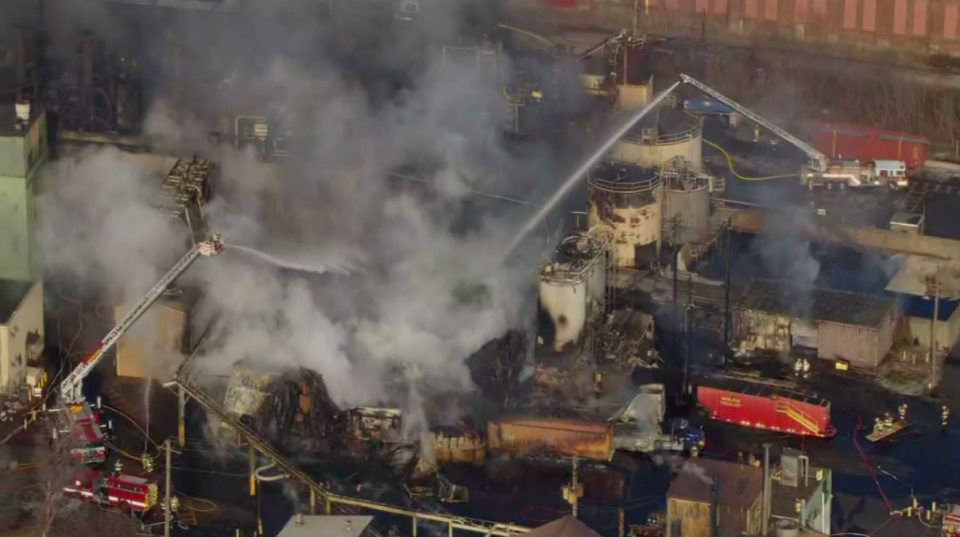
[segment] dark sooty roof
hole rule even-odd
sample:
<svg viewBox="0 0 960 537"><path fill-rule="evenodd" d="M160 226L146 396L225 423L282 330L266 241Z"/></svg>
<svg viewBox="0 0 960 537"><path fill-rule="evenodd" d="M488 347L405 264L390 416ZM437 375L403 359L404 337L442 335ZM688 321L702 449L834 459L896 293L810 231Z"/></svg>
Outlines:
<svg viewBox="0 0 960 537"><path fill-rule="evenodd" d="M670 486L666 497L704 503L712 503L712 485L718 485L718 504L724 506L749 508L758 500L762 489L762 470L756 467L732 462L711 459L695 458L687 461Z"/></svg>
<svg viewBox="0 0 960 537"><path fill-rule="evenodd" d="M809 311L806 317L812 320L840 323L856 326L875 327L879 326L887 315L895 306L895 300L891 298L829 289L816 289L811 294ZM784 285L780 282L761 279L751 279L737 303L738 309L760 311L780 315L791 316L793 309Z"/></svg>
<svg viewBox="0 0 960 537"><path fill-rule="evenodd" d="M524 536L526 537L601 537L597 532L570 514L564 517L533 529Z"/></svg>
<svg viewBox="0 0 960 537"><path fill-rule="evenodd" d="M23 300L33 284L32 282L26 281L6 280L0 279L0 324L6 324Z"/></svg>

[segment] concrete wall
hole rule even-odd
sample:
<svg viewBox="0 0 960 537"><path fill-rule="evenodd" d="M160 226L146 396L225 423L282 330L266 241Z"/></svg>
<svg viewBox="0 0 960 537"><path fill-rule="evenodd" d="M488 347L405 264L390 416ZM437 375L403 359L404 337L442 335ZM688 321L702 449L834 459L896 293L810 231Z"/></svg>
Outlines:
<svg viewBox="0 0 960 537"><path fill-rule="evenodd" d="M774 350L784 352L789 352L791 348L791 342L790 329L791 321L789 317L751 310L735 310L733 314L735 326L735 336L740 348L747 351L756 350Z"/></svg>
<svg viewBox="0 0 960 537"><path fill-rule="evenodd" d="M892 317L885 320L879 328L863 327L831 322L820 322L818 336L818 357L831 360L841 359L846 360L856 366L871 368L878 367L892 347L894 322Z"/></svg>
<svg viewBox="0 0 960 537"><path fill-rule="evenodd" d="M44 337L43 308L43 282L37 281L29 290L6 324L0 326L0 393L12 394L25 382L26 368L30 360L37 359L42 352ZM34 345L27 344L34 341Z"/></svg>
<svg viewBox="0 0 960 537"><path fill-rule="evenodd" d="M947 321L937 321L934 334L937 351L952 349L960 337L960 308L958 308ZM931 319L914 317L903 317L903 340L911 345L915 341L919 341L920 348L928 349L930 345L930 339Z"/></svg>

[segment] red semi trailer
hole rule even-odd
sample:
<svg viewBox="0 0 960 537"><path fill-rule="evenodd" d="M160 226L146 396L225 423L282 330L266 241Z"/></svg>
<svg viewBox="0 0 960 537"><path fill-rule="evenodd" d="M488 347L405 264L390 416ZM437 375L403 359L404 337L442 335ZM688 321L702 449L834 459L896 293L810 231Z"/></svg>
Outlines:
<svg viewBox="0 0 960 537"><path fill-rule="evenodd" d="M868 162L882 160L902 161L912 170L922 168L927 158L930 141L924 137L896 131L843 123L818 123L815 128L813 142L815 148L832 159L853 160Z"/></svg>
<svg viewBox="0 0 960 537"><path fill-rule="evenodd" d="M831 437L836 434L836 429L830 424L830 401L809 397L761 385L746 385L741 386L729 386L722 388L707 386L698 386L697 393L699 404L709 411L711 419L727 422L754 428L771 430L794 434L822 437Z"/></svg>

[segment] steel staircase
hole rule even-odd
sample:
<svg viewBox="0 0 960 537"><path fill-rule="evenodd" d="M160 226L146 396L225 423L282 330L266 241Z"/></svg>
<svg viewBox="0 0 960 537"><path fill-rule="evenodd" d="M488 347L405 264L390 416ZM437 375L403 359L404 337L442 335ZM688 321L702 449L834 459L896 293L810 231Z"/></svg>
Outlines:
<svg viewBox="0 0 960 537"><path fill-rule="evenodd" d="M801 425L812 433L818 435L822 434L818 425L812 418L800 410L785 402L778 401L776 405L777 412L786 414L789 417Z"/></svg>

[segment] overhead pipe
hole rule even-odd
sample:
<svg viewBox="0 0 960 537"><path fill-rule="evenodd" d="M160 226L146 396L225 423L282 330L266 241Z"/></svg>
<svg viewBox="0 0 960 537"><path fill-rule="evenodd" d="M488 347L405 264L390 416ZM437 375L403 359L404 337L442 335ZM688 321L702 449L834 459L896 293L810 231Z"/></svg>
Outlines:
<svg viewBox="0 0 960 537"><path fill-rule="evenodd" d="M262 475L264 474L262 473L275 467L277 465L275 463L271 463L267 465L259 468L255 470L254 474L258 482L274 482L290 478L291 476L287 474L280 474L269 476Z"/></svg>

